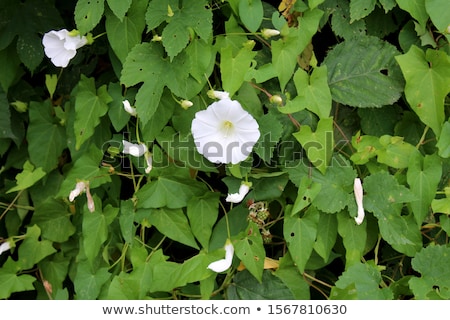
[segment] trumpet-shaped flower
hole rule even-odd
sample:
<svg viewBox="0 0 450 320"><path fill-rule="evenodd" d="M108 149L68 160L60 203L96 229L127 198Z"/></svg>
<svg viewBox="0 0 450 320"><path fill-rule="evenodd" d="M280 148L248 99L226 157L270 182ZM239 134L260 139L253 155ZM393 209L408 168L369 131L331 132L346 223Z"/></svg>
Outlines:
<svg viewBox="0 0 450 320"><path fill-rule="evenodd" d="M226 199L227 202L236 203L238 203L242 201L249 191L250 187L251 186L247 183L243 182L240 186L238 193L228 194L227 198Z"/></svg>
<svg viewBox="0 0 450 320"><path fill-rule="evenodd" d="M191 129L196 147L199 153L214 163L229 163L236 164L246 159L250 154L253 147L260 137L259 126L255 119L246 111L242 107L238 101L227 99L223 99L209 105L207 109L197 112L191 124Z"/></svg>
<svg viewBox="0 0 450 320"><path fill-rule="evenodd" d="M46 56L50 58L52 62L55 66L66 68L70 61L76 54L76 50L88 43L88 39L84 36L80 36L76 31L69 32L66 28L58 31L53 30L48 32L44 34L42 42Z"/></svg>
<svg viewBox="0 0 450 320"><path fill-rule="evenodd" d="M364 209L363 206L363 189L360 178L355 178L354 183L354 194L358 210L357 212L357 216L355 218L356 223L359 225L363 222L365 215Z"/></svg>
<svg viewBox="0 0 450 320"><path fill-rule="evenodd" d="M11 247L10 243L8 242L10 241L5 241L7 242L2 242L4 243L0 244L0 255L4 252L10 249Z"/></svg>
<svg viewBox="0 0 450 320"><path fill-rule="evenodd" d="M136 108L132 107L129 102L128 100L124 100L123 103L124 110L132 116L137 116L137 113Z"/></svg>
<svg viewBox="0 0 450 320"><path fill-rule="evenodd" d="M209 264L207 268L215 272L219 273L225 271L231 266L233 258L234 252L234 248L230 241L228 239L224 247L226 253L225 254L225 258L213 262Z"/></svg>
<svg viewBox="0 0 450 320"><path fill-rule="evenodd" d="M135 157L139 157L145 154L148 150L146 145L142 143L138 144L134 144L129 142L125 140L122 140L123 146L123 151L121 151L125 154L129 154Z"/></svg>
<svg viewBox="0 0 450 320"><path fill-rule="evenodd" d="M92 196L90 192L89 182L84 181L80 181L76 183L75 189L72 190L69 195L69 202L73 202L75 198L79 196L80 194L84 192L86 193L87 203L88 208L90 212L94 212L95 210L95 204Z"/></svg>
<svg viewBox="0 0 450 320"><path fill-rule="evenodd" d="M145 169L145 173L148 174L149 174L152 169L152 155L149 151L145 152L144 156L146 160L147 166Z"/></svg>

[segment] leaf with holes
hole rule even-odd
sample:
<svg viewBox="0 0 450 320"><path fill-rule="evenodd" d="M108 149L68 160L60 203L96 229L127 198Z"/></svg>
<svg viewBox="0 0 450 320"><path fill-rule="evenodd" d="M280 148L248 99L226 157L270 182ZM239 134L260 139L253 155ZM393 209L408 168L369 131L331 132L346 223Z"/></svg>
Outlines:
<svg viewBox="0 0 450 320"><path fill-rule="evenodd" d="M75 22L77 26L78 31L83 35L91 31L100 21L104 12L104 0L78 0L75 9Z"/></svg>

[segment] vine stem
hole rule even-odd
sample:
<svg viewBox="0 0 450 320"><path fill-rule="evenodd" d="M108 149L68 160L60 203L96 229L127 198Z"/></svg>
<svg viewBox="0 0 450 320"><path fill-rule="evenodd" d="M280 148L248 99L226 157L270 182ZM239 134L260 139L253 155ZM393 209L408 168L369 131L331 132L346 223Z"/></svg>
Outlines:
<svg viewBox="0 0 450 320"><path fill-rule="evenodd" d="M13 200L7 207L0 216L0 220L2 220L5 214L13 207L15 202L17 201L21 194L22 194L23 190L20 190L17 194L15 198Z"/></svg>
<svg viewBox="0 0 450 320"><path fill-rule="evenodd" d="M429 128L428 124L424 129L423 133L417 145L416 144L416 149L419 149L424 143L425 138L427 133L429 129Z"/></svg>

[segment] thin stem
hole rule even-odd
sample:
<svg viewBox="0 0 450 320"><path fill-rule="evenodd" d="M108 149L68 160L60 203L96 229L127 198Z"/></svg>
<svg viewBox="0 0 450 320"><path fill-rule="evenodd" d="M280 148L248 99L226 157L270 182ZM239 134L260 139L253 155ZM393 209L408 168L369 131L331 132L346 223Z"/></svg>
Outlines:
<svg viewBox="0 0 450 320"><path fill-rule="evenodd" d="M416 144L416 149L419 149L424 143L425 138L427 133L429 129L429 128L428 124L424 129L423 133L417 145Z"/></svg>
<svg viewBox="0 0 450 320"><path fill-rule="evenodd" d="M5 214L13 207L15 202L17 201L21 194L22 194L23 190L20 190L17 194L15 198L13 200L3 212L0 216L0 220L2 220Z"/></svg>

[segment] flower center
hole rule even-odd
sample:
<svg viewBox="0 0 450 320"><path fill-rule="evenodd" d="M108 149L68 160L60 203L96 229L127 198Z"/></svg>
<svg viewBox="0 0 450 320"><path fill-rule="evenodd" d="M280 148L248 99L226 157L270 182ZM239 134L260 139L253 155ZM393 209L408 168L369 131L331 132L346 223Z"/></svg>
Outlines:
<svg viewBox="0 0 450 320"><path fill-rule="evenodd" d="M224 134L224 137L227 138L231 133L232 135L233 127L233 123L227 120L223 122L222 126L222 130Z"/></svg>

